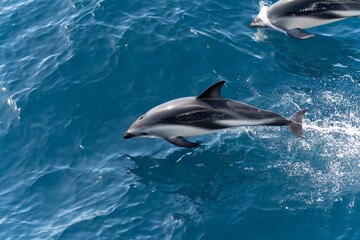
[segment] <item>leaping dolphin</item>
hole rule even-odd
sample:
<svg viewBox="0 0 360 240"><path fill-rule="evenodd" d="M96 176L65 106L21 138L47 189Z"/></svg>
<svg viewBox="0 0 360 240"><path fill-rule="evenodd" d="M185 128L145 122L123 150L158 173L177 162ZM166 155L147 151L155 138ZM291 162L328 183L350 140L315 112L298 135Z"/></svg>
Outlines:
<svg viewBox="0 0 360 240"><path fill-rule="evenodd" d="M353 17L360 17L360 0L281 0L268 7L262 7L260 12L250 25L250 27L270 27L286 33L290 36L299 39L308 39L314 37L314 35L302 31L302 29L306 29L326 24Z"/></svg>
<svg viewBox="0 0 360 240"><path fill-rule="evenodd" d="M306 111L305 109L298 111L289 119L275 113L257 108L247 104L225 98L221 96L220 91L226 81L222 80L207 88L203 93L196 97L188 97L176 99L157 106L138 118L130 127L124 135L125 139L137 137L160 137L175 145L183 147L196 147L200 144L186 140L184 137L196 136L210 133L228 128L243 126L288 126L293 133L301 137L305 137L302 130L302 119Z"/></svg>

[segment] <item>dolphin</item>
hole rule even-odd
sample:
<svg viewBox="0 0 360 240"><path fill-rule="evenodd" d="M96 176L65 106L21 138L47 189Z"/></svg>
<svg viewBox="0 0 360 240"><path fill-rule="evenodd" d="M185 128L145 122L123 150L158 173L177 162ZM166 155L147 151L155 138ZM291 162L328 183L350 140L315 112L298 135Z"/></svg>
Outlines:
<svg viewBox="0 0 360 240"><path fill-rule="evenodd" d="M288 126L292 132L300 137L304 137L302 129L302 119L307 110L303 109L295 113L292 117L288 119L278 114L269 111L263 110L247 104L222 97L220 91L226 81L222 80L207 88L202 94L196 97L186 97L173 100L157 106L138 118L130 127L124 135L125 139L137 137L157 137L162 138L175 145L188 148L200 146L198 143L190 142L184 138L188 137L202 135L230 128L242 126Z"/></svg>
<svg viewBox="0 0 360 240"><path fill-rule="evenodd" d="M249 26L252 27L260 27L265 28L269 27L287 33L288 35L298 39L308 39L314 37L314 35L301 30L327 24L348 18L355 17L360 17L360 0L281 0L269 6L262 7L259 13Z"/></svg>

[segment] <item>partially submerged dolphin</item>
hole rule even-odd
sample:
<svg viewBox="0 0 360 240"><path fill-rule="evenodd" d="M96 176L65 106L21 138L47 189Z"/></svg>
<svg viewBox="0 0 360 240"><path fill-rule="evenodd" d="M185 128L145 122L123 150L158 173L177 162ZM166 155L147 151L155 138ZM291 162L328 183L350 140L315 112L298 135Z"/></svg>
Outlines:
<svg viewBox="0 0 360 240"><path fill-rule="evenodd" d="M360 17L360 0L281 0L268 7L262 7L260 12L250 25L250 27L267 27L274 28L280 31L282 31L295 38L300 39L307 39L315 36L301 30L326 24L353 17Z"/></svg>
<svg viewBox="0 0 360 240"><path fill-rule="evenodd" d="M183 147L198 147L199 143L190 142L184 138L194 136L206 134L228 128L243 126L288 126L293 133L301 137L304 137L302 130L302 119L307 110L304 109L297 112L289 119L275 113L257 108L243 103L227 99L221 96L220 91L225 82L222 80L212 85L197 97L188 97L176 99L157 106L138 118L130 127L124 135L125 139L137 137L160 137L175 145Z"/></svg>

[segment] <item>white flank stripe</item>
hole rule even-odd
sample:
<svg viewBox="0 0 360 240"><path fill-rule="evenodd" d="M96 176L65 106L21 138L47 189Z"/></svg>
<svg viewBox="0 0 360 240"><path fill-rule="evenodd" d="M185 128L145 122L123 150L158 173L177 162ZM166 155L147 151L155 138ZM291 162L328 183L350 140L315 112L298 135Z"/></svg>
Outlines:
<svg viewBox="0 0 360 240"><path fill-rule="evenodd" d="M246 126L251 126L262 125L272 123L276 120L271 118L269 119L261 119L257 120L251 119L231 120L222 120L217 122L220 124L221 124L225 125L229 127Z"/></svg>
<svg viewBox="0 0 360 240"><path fill-rule="evenodd" d="M347 11L333 11L337 14L345 18L354 17L359 17L360 15L360 10L351 10Z"/></svg>

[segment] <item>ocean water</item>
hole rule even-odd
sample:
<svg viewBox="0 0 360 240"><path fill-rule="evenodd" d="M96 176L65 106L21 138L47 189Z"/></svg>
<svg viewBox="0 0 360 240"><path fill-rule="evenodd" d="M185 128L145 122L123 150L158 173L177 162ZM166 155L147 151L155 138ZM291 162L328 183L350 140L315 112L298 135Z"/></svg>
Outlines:
<svg viewBox="0 0 360 240"><path fill-rule="evenodd" d="M299 41L274 30L250 29L249 24L262 5L274 2L222 0L82 0L9 0L0 2L0 239L360 239L360 19L350 19L308 30L317 37L306 41ZM219 79L227 80L222 92L224 96L287 116L302 108L308 108L304 121L305 139L297 138L285 127L244 127L192 138L203 143L199 148L185 149L174 146L160 139L123 139L123 134L135 119L152 107L178 97L194 96Z"/></svg>

